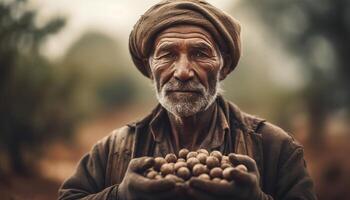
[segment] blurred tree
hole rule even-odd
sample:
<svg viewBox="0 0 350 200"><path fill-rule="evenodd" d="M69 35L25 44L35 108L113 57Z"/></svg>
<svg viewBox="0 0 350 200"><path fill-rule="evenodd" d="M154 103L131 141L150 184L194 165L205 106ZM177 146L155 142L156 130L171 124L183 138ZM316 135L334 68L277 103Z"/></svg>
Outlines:
<svg viewBox="0 0 350 200"><path fill-rule="evenodd" d="M40 144L57 136L69 135L72 131L74 120L74 111L69 109L69 99L75 84L73 77L66 77L65 81L62 73L58 70L41 55L39 51L40 45L51 35L57 32L64 26L65 22L64 18L56 18L39 27L36 23L36 10L28 10L26 6L26 0L0 1L0 116L0 148L5 150L9 163L9 167L16 173L25 173L29 169L23 156L27 153L39 150Z"/></svg>
<svg viewBox="0 0 350 200"><path fill-rule="evenodd" d="M288 0L284 1L274 0L250 0L242 2L242 8L246 8L249 11L257 14L266 27L270 30L271 35L278 38L283 41L286 48L293 54L300 58L302 70L308 81L303 93L306 106L310 115L311 128L309 137L312 144L321 144L325 130L324 127L327 117L334 112L342 110L346 110L349 115L350 108L350 69L348 66L350 59L349 55L350 49L350 2L346 0L326 0L322 1L312 0L300 1L302 0Z"/></svg>
<svg viewBox="0 0 350 200"><path fill-rule="evenodd" d="M74 71L79 80L78 89L75 95L76 106L81 108L88 115L93 115L103 110L114 110L110 108L119 108L128 103L132 103L135 99L134 97L139 86L129 69L130 69L129 64L127 61L127 52L120 51L121 47L120 43L104 33L94 30L88 30L76 41L71 46L67 51L61 63L62 67L70 71Z"/></svg>

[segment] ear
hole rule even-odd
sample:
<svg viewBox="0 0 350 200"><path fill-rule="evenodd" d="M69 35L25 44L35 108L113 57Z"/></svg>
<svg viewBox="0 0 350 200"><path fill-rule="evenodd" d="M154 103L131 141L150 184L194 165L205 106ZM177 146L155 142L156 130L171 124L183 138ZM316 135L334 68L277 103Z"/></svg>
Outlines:
<svg viewBox="0 0 350 200"><path fill-rule="evenodd" d="M148 76L153 82L154 79L152 71L150 67L151 66L146 66L148 70Z"/></svg>
<svg viewBox="0 0 350 200"><path fill-rule="evenodd" d="M228 55L224 54L226 53L220 52L221 61L222 65L220 71L219 79L220 81L224 80L229 73L229 70L227 66L227 63L226 63L228 60L226 56Z"/></svg>
<svg viewBox="0 0 350 200"><path fill-rule="evenodd" d="M229 71L227 67L225 65L220 71L219 79L220 81L224 80L229 73Z"/></svg>
<svg viewBox="0 0 350 200"><path fill-rule="evenodd" d="M151 71L152 70L148 70L148 78L153 81L153 75ZM149 67L148 66L148 68L149 68Z"/></svg>
<svg viewBox="0 0 350 200"><path fill-rule="evenodd" d="M143 63L144 61L144 67L146 68L148 76L152 81L153 79L153 74L151 68L152 63L152 59L150 56L147 60L147 58L144 58Z"/></svg>

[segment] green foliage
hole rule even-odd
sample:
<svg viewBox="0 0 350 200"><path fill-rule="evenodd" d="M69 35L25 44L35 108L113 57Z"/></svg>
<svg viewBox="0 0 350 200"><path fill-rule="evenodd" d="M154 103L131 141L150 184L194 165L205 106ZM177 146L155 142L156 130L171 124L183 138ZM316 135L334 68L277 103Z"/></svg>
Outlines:
<svg viewBox="0 0 350 200"><path fill-rule="evenodd" d="M103 34L96 32L88 32L72 45L62 60L53 64L40 54L40 47L48 37L56 33L64 26L65 22L64 18L53 18L40 27L36 24L36 10L27 10L26 1L15 0L0 3L0 101L0 149L4 149L10 162L8 165L16 172L24 173L33 160L27 160L22 156L29 153L37 155L47 143L56 138L69 138L74 134L74 129L78 122L102 110L109 110L110 107L117 108L131 102L137 88L131 76L123 68L126 64L126 56L119 51L120 47L114 40ZM0 165L0 170L5 167Z"/></svg>
<svg viewBox="0 0 350 200"><path fill-rule="evenodd" d="M127 63L126 55L127 51L120 51L121 48L119 43L105 34L94 31L87 31L75 42L71 46L66 53L61 63L62 69L70 72L74 72L76 78L78 82L76 91L73 96L76 107L79 107L86 115L91 116L103 110L110 110L111 108L117 108L123 106L127 103L133 102L139 84L134 80L129 70L131 64Z"/></svg>
<svg viewBox="0 0 350 200"><path fill-rule="evenodd" d="M25 172L26 168L25 163L22 156L24 152L34 152L40 150L40 144L56 137L71 134L76 116L75 110L70 110L70 95L75 81L62 81L62 72L51 63L46 60L39 52L40 45L51 35L57 32L64 26L65 22L64 18L56 18L49 21L44 25L39 28L35 23L37 11L26 9L26 1L14 0L0 3L0 102L0 146L8 156L11 168L17 172Z"/></svg>
<svg viewBox="0 0 350 200"><path fill-rule="evenodd" d="M330 0L319 1L315 0L302 1L298 0L288 0L284 1L274 0L249 0L242 3L249 11L257 14L272 36L280 39L284 44L284 46L290 53L299 58L301 64L301 68L308 81L303 93L304 102L308 110L312 124L312 128L311 133L318 136L316 138L321 138L323 132L322 127L328 115L339 110L346 110L349 114L350 108L350 70L348 66L350 59L348 53L350 50L350 31L349 14L350 5L349 1L343 0L338 0L334 1Z"/></svg>
<svg viewBox="0 0 350 200"><path fill-rule="evenodd" d="M126 76L118 78L103 82L97 91L97 96L99 99L104 108L115 107L117 106L120 107L129 103L134 99L136 93L137 87L133 81L132 81L129 77Z"/></svg>

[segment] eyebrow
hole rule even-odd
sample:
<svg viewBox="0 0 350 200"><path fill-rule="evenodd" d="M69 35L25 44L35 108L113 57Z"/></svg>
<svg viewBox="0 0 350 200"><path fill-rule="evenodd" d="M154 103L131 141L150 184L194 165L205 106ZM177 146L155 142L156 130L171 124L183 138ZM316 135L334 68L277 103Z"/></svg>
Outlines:
<svg viewBox="0 0 350 200"><path fill-rule="evenodd" d="M198 49L210 51L210 53L212 53L214 49L213 48L212 46L204 42L195 42L191 44L192 46L192 48L198 48Z"/></svg>
<svg viewBox="0 0 350 200"><path fill-rule="evenodd" d="M205 42L201 41L197 42L190 42L189 44L191 47L191 49L198 49L206 51L208 51L208 53L213 53L215 50L211 45ZM165 51L168 51L177 47L179 44L175 42L164 42L162 43L155 48L158 49L154 52L157 53Z"/></svg>
<svg viewBox="0 0 350 200"><path fill-rule="evenodd" d="M204 42L195 42L191 44L192 46L196 48L207 49L212 49L212 47L208 44Z"/></svg>
<svg viewBox="0 0 350 200"><path fill-rule="evenodd" d="M156 47L157 51L155 52L160 52L169 50L174 48L178 46L179 45L175 43L165 42Z"/></svg>

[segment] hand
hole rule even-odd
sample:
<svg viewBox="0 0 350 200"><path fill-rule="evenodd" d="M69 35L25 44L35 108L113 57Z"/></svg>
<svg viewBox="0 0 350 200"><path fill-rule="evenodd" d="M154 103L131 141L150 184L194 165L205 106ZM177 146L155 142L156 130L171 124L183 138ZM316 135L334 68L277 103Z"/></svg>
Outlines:
<svg viewBox="0 0 350 200"><path fill-rule="evenodd" d="M225 199L230 200L234 199L255 200L259 200L267 198L267 195L263 193L259 186L260 177L258 169L256 163L253 159L248 156L231 153L229 156L230 161L236 166L241 165L230 172L233 179L233 181L224 183L216 183L212 181L208 180L204 180L197 178L192 178L189 183L189 188L188 193L193 199L210 200Z"/></svg>
<svg viewBox="0 0 350 200"><path fill-rule="evenodd" d="M131 160L129 164L128 168L124 177L118 188L118 200L150 199L158 200L159 199L171 199L177 196L178 192L175 182L167 179L153 180L147 178L141 175L144 171L154 165L154 159L149 157L142 157L140 158L136 158Z"/></svg>

